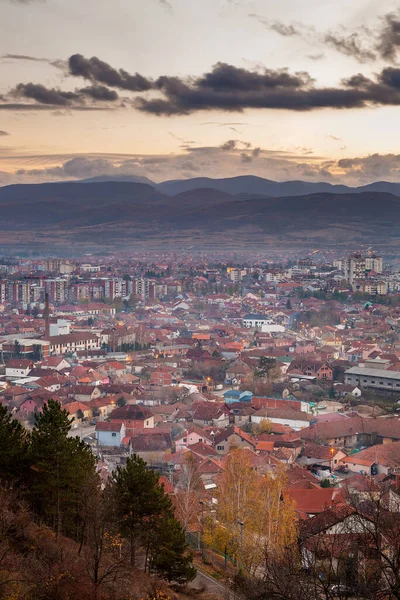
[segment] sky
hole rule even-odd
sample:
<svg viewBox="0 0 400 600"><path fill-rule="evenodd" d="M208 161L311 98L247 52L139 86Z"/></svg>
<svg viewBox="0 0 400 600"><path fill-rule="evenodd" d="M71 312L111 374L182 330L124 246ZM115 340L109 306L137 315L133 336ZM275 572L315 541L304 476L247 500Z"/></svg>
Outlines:
<svg viewBox="0 0 400 600"><path fill-rule="evenodd" d="M224 177L253 174L267 179L321 181L359 185L379 180L400 181L400 2L387 0L0 0L0 184L69 180L104 175L136 175L156 181L197 177Z"/></svg>

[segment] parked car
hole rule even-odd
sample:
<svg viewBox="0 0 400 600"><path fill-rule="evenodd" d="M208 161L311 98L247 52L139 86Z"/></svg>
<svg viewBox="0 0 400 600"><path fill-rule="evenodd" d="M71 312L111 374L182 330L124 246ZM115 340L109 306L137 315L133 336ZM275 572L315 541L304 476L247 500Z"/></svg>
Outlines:
<svg viewBox="0 0 400 600"><path fill-rule="evenodd" d="M356 591L352 587L342 584L334 584L330 586L329 587L329 591L333 596L341 598L349 597L354 596L356 595Z"/></svg>
<svg viewBox="0 0 400 600"><path fill-rule="evenodd" d="M347 465L341 465L335 470L338 472L346 474L349 473L349 469Z"/></svg>

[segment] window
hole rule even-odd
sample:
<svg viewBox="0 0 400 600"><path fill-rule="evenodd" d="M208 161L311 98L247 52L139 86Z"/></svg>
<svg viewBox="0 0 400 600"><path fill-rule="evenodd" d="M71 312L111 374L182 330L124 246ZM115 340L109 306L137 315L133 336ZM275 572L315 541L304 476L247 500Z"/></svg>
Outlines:
<svg viewBox="0 0 400 600"><path fill-rule="evenodd" d="M217 445L217 450L224 450L224 446L223 445L219 445L218 447Z"/></svg>
<svg viewBox="0 0 400 600"><path fill-rule="evenodd" d="M116 437L116 433L114 431L112 434L112 437Z"/></svg>
<svg viewBox="0 0 400 600"><path fill-rule="evenodd" d="M199 438L199 442L203 442L203 438Z"/></svg>
<svg viewBox="0 0 400 600"><path fill-rule="evenodd" d="M187 438L183 438L183 443L186 443L187 442Z"/></svg>

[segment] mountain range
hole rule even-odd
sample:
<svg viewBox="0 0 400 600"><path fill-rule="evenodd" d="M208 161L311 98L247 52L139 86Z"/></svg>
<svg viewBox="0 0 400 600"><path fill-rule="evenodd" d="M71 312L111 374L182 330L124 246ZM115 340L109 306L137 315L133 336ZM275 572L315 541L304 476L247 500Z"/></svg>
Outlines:
<svg viewBox="0 0 400 600"><path fill-rule="evenodd" d="M381 181L358 187L351 187L344 185L335 185L325 182L314 182L295 181L277 182L255 176L244 176L216 179L203 177L199 178L166 181L161 183L155 183L145 177L141 177L125 175L115 176L103 175L79 181L85 183L95 183L111 181L138 183L145 183L150 185L159 192L172 196L184 192L200 189L213 189L233 195L240 194L253 194L278 197L306 195L316 193L327 193L342 194L372 192L383 192L400 196L400 183Z"/></svg>
<svg viewBox="0 0 400 600"><path fill-rule="evenodd" d="M80 182L13 185L0 188L0 249L71 247L72 242L76 250L85 248L130 249L194 247L200 249L240 249L304 247L320 248L340 245L379 244L393 248L398 245L400 237L400 184L381 183L354 189L335 185L318 192L318 185L326 186L330 184L310 184L303 182L278 183L254 177L239 177L219 180L203 179L168 182L156 185L143 182L97 178ZM292 186L293 192L282 196L285 186ZM393 193L380 190L378 186L389 186ZM307 192L299 195L300 183Z"/></svg>

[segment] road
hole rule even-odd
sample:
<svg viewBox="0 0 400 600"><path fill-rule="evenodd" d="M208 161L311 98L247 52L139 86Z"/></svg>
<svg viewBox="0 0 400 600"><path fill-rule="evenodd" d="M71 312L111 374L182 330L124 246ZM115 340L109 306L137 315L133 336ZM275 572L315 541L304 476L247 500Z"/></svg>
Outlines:
<svg viewBox="0 0 400 600"><path fill-rule="evenodd" d="M78 437L82 440L86 436L90 435L94 438L95 426L93 425L85 425L77 424L79 425L75 428L73 425L72 427L68 434L69 437Z"/></svg>
<svg viewBox="0 0 400 600"><path fill-rule="evenodd" d="M228 587L218 581L203 571L197 568L197 574L195 579L191 582L190 587L197 589L201 588L205 588L207 592L216 594L225 599L226 600L242 600L242 598L236 594Z"/></svg>

